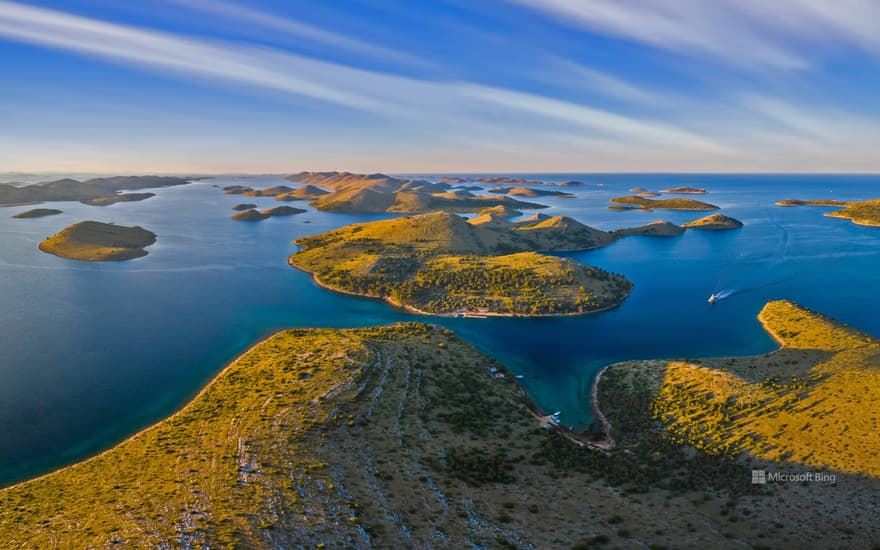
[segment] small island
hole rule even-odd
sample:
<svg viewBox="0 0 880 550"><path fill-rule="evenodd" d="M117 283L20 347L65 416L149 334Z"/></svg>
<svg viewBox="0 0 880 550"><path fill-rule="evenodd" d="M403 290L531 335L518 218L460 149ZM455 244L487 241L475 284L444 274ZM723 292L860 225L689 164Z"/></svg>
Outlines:
<svg viewBox="0 0 880 550"><path fill-rule="evenodd" d="M686 223L681 226L688 229L707 230L724 230L735 229L743 227L743 223L737 219L721 214L714 214Z"/></svg>
<svg viewBox="0 0 880 550"><path fill-rule="evenodd" d="M558 185L561 187L580 187L585 186L588 184L582 181L576 180L567 180L559 183Z"/></svg>
<svg viewBox="0 0 880 550"><path fill-rule="evenodd" d="M784 199L774 203L778 206L792 207L793 206L845 206L849 204L848 202L844 201L825 199L817 200Z"/></svg>
<svg viewBox="0 0 880 550"><path fill-rule="evenodd" d="M12 218L21 219L38 218L61 214L62 210L41 208L38 208L22 212L12 216Z"/></svg>
<svg viewBox="0 0 880 550"><path fill-rule="evenodd" d="M156 242L156 234L137 226L127 227L93 221L83 221L70 226L40 243L39 248L44 252L68 259L74 260L96 262L129 260L145 256L149 253L144 248Z"/></svg>
<svg viewBox="0 0 880 550"><path fill-rule="evenodd" d="M653 199L635 195L637 196L629 196L613 198L609 200L617 206L621 206L646 210L665 209L663 210L686 210L690 211L713 210L720 209L715 205L691 199L680 198L662 199ZM609 207L609 209L624 209L620 208Z"/></svg>
<svg viewBox="0 0 880 550"><path fill-rule="evenodd" d="M237 211L243 211L257 208L257 204L248 203L244 203L242 204L238 204L232 207L232 210Z"/></svg>
<svg viewBox="0 0 880 550"><path fill-rule="evenodd" d="M239 221L249 221L247 222L261 221L273 217L284 217L303 213L307 210L288 206L280 206L260 211L252 208L231 216L231 219Z"/></svg>
<svg viewBox="0 0 880 550"><path fill-rule="evenodd" d="M352 225L326 233L295 240L304 249L289 258L290 265L312 274L319 285L345 293L381 299L415 313L454 316L536 316L581 314L604 310L618 305L631 292L632 284L623 277L564 258L539 254L538 250L566 250L592 248L612 242L614 237L566 218L553 218L526 225L495 223L473 224L454 214L441 212L410 217Z"/></svg>
<svg viewBox="0 0 880 550"><path fill-rule="evenodd" d="M676 194L705 194L707 193L706 189L702 188L686 187L676 187L673 188L661 190L661 193Z"/></svg>
<svg viewBox="0 0 880 550"><path fill-rule="evenodd" d="M679 236L685 232L685 228L677 225L670 222L661 220L652 222L642 226L615 230L610 233L616 237L640 236L657 237L666 237Z"/></svg>

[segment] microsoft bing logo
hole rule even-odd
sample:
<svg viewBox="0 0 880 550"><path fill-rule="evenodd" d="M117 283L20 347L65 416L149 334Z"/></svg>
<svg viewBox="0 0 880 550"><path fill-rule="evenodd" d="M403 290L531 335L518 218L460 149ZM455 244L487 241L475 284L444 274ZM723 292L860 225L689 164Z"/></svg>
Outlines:
<svg viewBox="0 0 880 550"><path fill-rule="evenodd" d="M766 471L764 470L752 470L752 478L751 480L752 484L767 484Z"/></svg>

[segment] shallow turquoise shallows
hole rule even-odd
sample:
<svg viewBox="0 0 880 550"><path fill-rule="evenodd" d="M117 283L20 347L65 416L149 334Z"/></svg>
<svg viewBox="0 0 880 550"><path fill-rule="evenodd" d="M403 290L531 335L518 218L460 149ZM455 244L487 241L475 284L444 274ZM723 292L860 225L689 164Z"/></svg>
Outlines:
<svg viewBox="0 0 880 550"><path fill-rule="evenodd" d="M560 410L563 423L581 427L590 423L589 386L596 372L605 364L626 359L740 355L767 352L775 347L755 318L767 299L790 299L880 336L878 277L880 270L880 228L861 227L844 220L822 217L827 208L773 206L774 201L787 198L863 199L880 196L880 176L622 175L557 174L528 177L556 181L575 179L605 186L569 187L577 199L536 199L551 206L547 214L563 214L603 229L633 226L662 218L681 224L706 213L610 211L607 200L637 186L653 190L685 185L708 188L709 194L693 197L722 206L722 212L746 223L744 229L724 232L690 232L674 238L631 237L600 250L569 255L574 258L622 274L635 283L634 293L617 309L593 316L544 319L451 319L411 316L377 301L344 296L317 288L306 274L287 267L286 257L296 250L292 238L389 215L362 216L314 212L255 223L232 222L230 206L242 201L276 206L274 199L226 196L216 186L240 184L262 187L283 183L278 177L224 177L160 191L150 200L101 208L72 203L52 203L65 213L48 218L16 220L9 217L32 206L0 209L0 485L38 474L96 453L177 409L230 360L267 334L284 327L376 325L411 320L442 323L519 374L539 405L549 411ZM159 236L148 256L131 262L92 264L64 260L38 251L38 242L69 224L86 219L147 227ZM708 295L722 291L730 295L710 307Z"/></svg>

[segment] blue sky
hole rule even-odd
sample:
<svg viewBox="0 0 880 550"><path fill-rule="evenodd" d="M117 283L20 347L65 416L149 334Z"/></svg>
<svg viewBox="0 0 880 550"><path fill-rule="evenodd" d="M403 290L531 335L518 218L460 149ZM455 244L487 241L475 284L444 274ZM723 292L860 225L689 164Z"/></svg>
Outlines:
<svg viewBox="0 0 880 550"><path fill-rule="evenodd" d="M564 172L595 171L880 172L880 69L880 2L869 0L457 0L336 0L332 1L160 0L136 2L68 0L19 2L0 0L0 171L133 172L281 172L338 169L373 172Z"/></svg>

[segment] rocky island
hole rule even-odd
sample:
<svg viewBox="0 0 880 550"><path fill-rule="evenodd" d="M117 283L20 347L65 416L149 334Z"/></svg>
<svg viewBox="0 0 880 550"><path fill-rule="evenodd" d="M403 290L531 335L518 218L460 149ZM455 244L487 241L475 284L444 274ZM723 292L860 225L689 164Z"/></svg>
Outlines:
<svg viewBox="0 0 880 550"><path fill-rule="evenodd" d="M633 285L622 277L563 258L541 255L537 251L587 249L613 242L610 234L584 226L568 218L553 218L529 225L473 224L451 213L440 213L352 225L323 234L302 238L295 242L304 249L290 257L290 265L313 274L317 284L342 292L382 299L415 312L442 315L525 315L530 316L589 313L618 305L629 293Z"/></svg>
<svg viewBox="0 0 880 550"><path fill-rule="evenodd" d="M39 248L44 252L68 259L95 262L128 260L145 256L149 253L144 248L156 243L156 234L139 227L127 227L93 221L83 221L70 226L40 243Z"/></svg>
<svg viewBox="0 0 880 550"><path fill-rule="evenodd" d="M67 178L59 180L23 186L0 184L0 206L5 206L57 201L77 201L96 206L104 206L124 201L138 201L153 197L153 193L120 193L126 191L182 185L192 182L192 178L185 178L161 176L120 176L116 177L97 178L81 181Z"/></svg>
<svg viewBox="0 0 880 550"><path fill-rule="evenodd" d="M653 199L635 195L637 196L616 197L610 200L617 208L613 206L609 209L620 209L635 208L645 210L665 209L668 210L691 210L695 211L706 210L716 210L720 207L711 204L691 199L678 198L666 199Z"/></svg>
<svg viewBox="0 0 880 550"><path fill-rule="evenodd" d="M676 187L673 188L661 190L661 193L674 194L705 194L707 193L706 189L702 188L686 187Z"/></svg>
<svg viewBox="0 0 880 550"><path fill-rule="evenodd" d="M22 212L12 216L14 218L19 219L38 218L61 214L62 210L41 208L36 208L38 209L34 209Z"/></svg>

